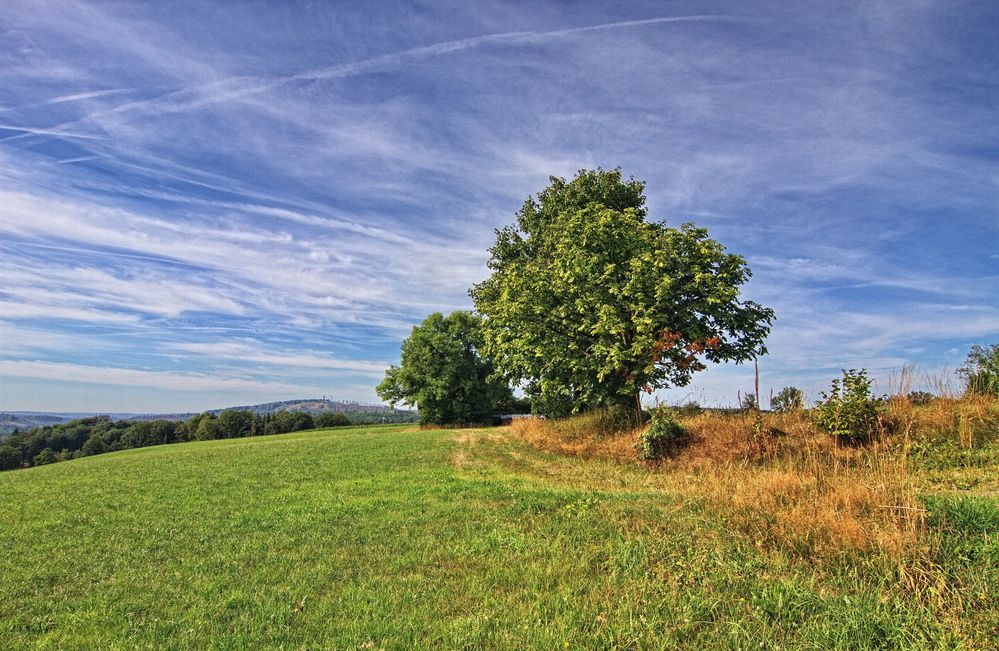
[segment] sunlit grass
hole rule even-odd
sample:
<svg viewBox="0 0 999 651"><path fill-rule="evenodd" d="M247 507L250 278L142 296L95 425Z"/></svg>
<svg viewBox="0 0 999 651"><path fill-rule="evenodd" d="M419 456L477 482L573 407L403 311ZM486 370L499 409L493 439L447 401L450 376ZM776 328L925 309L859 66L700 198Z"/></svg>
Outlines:
<svg viewBox="0 0 999 651"><path fill-rule="evenodd" d="M144 448L0 475L0 648L581 648L895 648L988 647L996 628L995 556L974 532L978 522L990 523L990 500L963 507L945 497L922 526L940 541L933 554L958 548L955 558L909 555L924 564L901 562L886 546L856 545L843 557L818 546L789 546L779 523L755 528L738 513L771 512L774 507L754 505L751 495L791 496L816 490L805 480L784 477L776 466L757 476L758 486L737 474L715 487L717 461L653 469L624 459L570 456L540 449L506 429L470 431L416 431L401 427L374 427ZM872 504L881 498L861 494L850 499ZM741 487L744 497L721 497Z"/></svg>

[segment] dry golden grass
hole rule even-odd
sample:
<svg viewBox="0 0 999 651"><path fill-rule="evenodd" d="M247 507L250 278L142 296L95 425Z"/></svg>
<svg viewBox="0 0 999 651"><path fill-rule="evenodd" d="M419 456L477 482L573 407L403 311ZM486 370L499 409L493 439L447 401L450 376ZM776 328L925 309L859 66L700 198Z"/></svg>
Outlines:
<svg viewBox="0 0 999 651"><path fill-rule="evenodd" d="M636 460L634 430L627 430L615 432L592 431L589 427L592 421L596 419L591 416L584 415L562 420L526 419L514 421L512 428L517 435L537 448L547 451L583 457L598 457L609 458L627 462Z"/></svg>
<svg viewBox="0 0 999 651"><path fill-rule="evenodd" d="M708 412L680 420L691 433L690 441L671 458L650 465L652 480L660 489L702 500L706 505L725 514L728 524L749 535L759 548L775 547L815 559L859 552L876 552L904 562L908 575L930 557L934 542L926 526L926 514L916 497L916 479L909 466L909 437L918 431L936 437L951 437L970 447L999 421L999 408L994 400L939 399L926 406L915 407L902 397L890 399L880 439L864 447L837 446L831 437L817 429L807 413L773 414L723 414ZM585 425L593 416L560 421L530 420L514 423L514 434L539 449L562 454L613 459L621 463L638 463L635 446L638 430L587 433Z"/></svg>
<svg viewBox="0 0 999 651"><path fill-rule="evenodd" d="M913 413L912 418L924 436L940 439L957 438L963 448L972 448L999 433L999 401L982 396L970 396L959 399L945 398L934 400L931 404L917 407L909 406Z"/></svg>

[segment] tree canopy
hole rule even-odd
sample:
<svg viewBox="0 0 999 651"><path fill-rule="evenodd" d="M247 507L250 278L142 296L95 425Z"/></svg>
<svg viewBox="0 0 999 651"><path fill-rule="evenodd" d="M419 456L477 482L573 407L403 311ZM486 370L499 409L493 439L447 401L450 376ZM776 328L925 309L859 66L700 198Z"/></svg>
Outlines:
<svg viewBox="0 0 999 651"><path fill-rule="evenodd" d="M492 422L494 411L511 402L512 393L507 382L495 376L493 364L479 353L483 344L480 318L468 312L458 311L446 317L439 313L432 314L412 330L411 336L402 343L401 364L389 368L383 381L376 389L379 396L394 405L400 402L417 406L421 423L466 425Z"/></svg>
<svg viewBox="0 0 999 651"><path fill-rule="evenodd" d="M622 179L620 170L581 170L572 181L551 177L550 185L534 198L528 198L516 215L516 223L498 231L489 262L491 276L470 290L477 310L483 317L484 350L509 381L522 384L539 412L553 417L603 405L640 406L640 392L688 384L695 372L706 368L705 362L746 361L765 352L764 343L774 311L740 298L740 288L752 274L745 261L708 237L707 230L688 224L675 228L647 220L643 181Z"/></svg>

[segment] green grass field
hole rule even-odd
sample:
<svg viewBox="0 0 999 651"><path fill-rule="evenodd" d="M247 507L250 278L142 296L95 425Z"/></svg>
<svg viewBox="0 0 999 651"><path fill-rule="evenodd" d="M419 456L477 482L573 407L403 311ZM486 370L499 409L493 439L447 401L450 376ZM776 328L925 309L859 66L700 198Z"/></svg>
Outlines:
<svg viewBox="0 0 999 651"><path fill-rule="evenodd" d="M402 427L372 427L144 448L0 474L0 648L509 648L990 648L999 629L996 542L977 534L997 513L995 497L960 498L942 492L934 508L950 514L939 570L961 590L907 590L903 565L877 554L810 562L781 549L766 548L732 527L702 500L658 486L651 471L639 466L547 454L514 440L505 430L420 432Z"/></svg>

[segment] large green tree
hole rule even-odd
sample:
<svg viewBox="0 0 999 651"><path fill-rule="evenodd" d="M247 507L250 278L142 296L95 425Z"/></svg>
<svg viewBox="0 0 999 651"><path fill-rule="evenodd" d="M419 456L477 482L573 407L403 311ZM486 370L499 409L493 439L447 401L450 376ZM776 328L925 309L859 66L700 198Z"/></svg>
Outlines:
<svg viewBox="0 0 999 651"><path fill-rule="evenodd" d="M705 369L705 362L746 361L765 352L764 342L774 315L772 310L740 298L740 288L752 274L743 258L728 253L702 229L687 223L679 228L647 220L643 182L622 179L620 170L581 170L572 181L552 177L550 185L534 198L528 198L516 216L516 223L498 231L489 262L492 275L470 291L478 312L484 316L485 351L509 381L522 384L539 412L553 417L599 406L625 405L640 409L640 392L688 384L694 372Z"/></svg>
<svg viewBox="0 0 999 651"><path fill-rule="evenodd" d="M402 343L401 364L389 368L383 381L376 389L379 396L393 405L400 402L418 407L421 423L464 425L490 423L496 410L508 405L513 396L506 380L496 377L492 363L480 355L483 342L480 318L468 312L458 311L445 317L440 313L433 313L412 330L411 336Z"/></svg>

